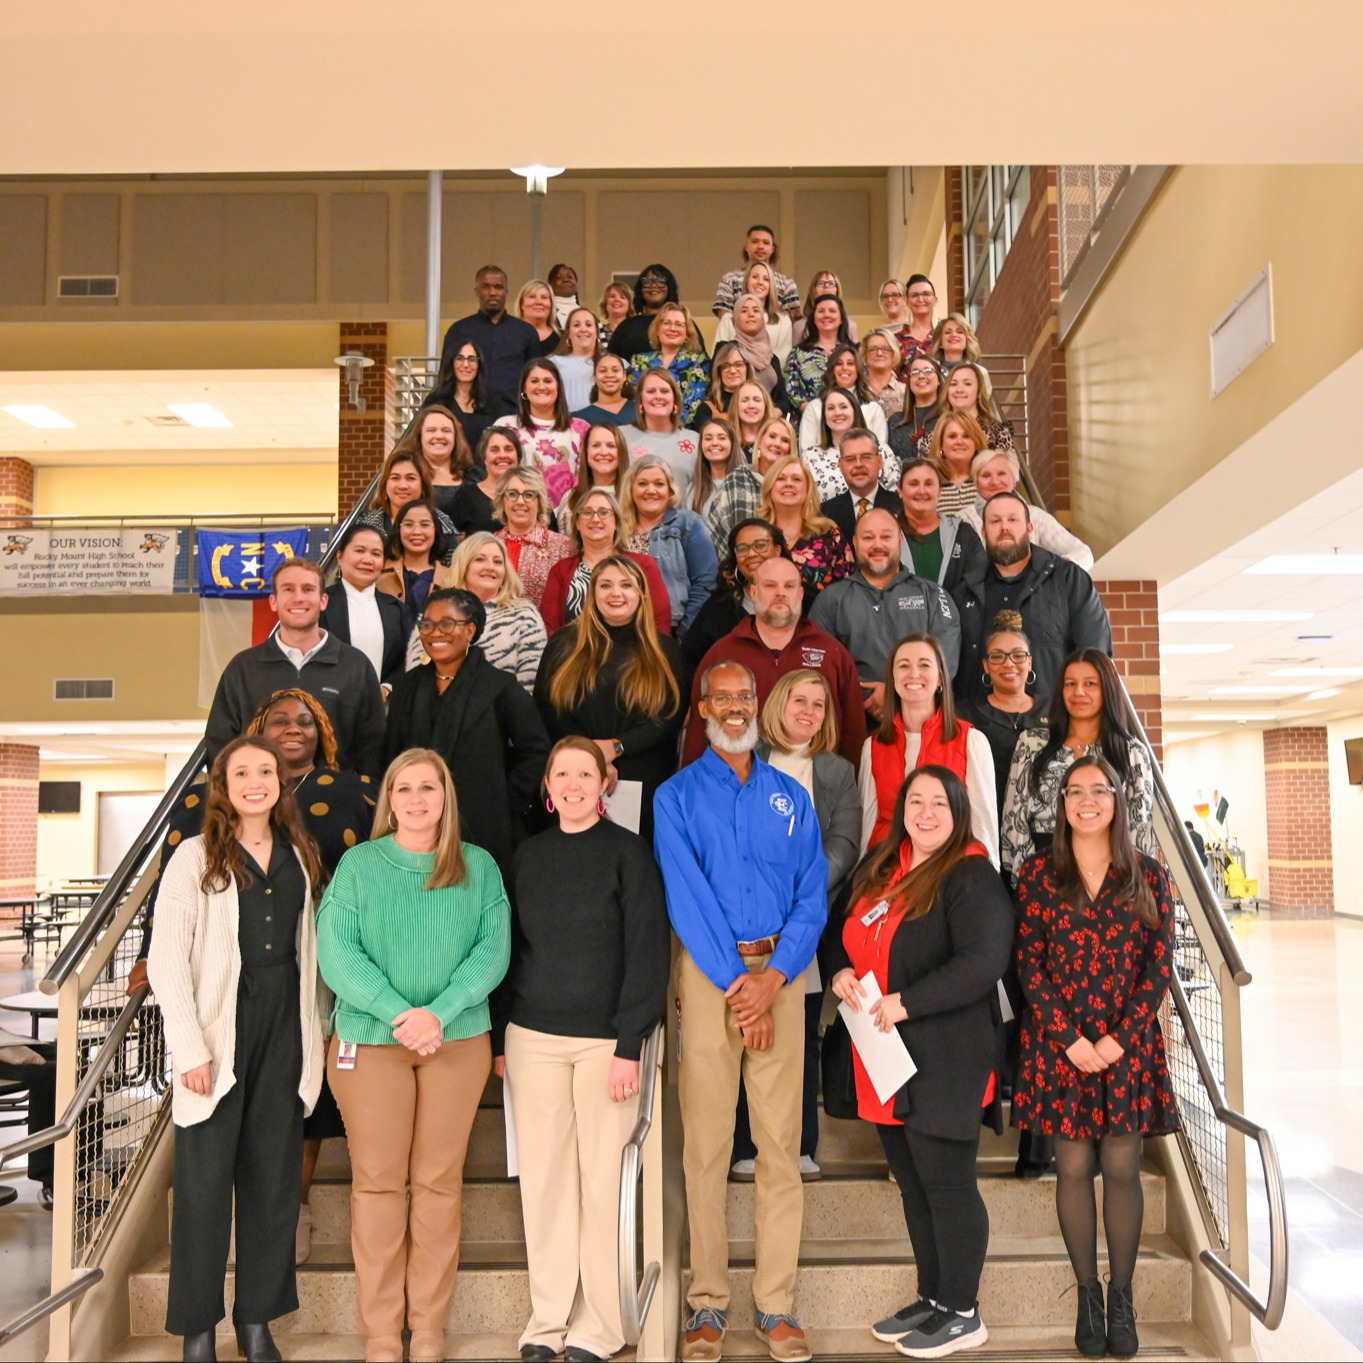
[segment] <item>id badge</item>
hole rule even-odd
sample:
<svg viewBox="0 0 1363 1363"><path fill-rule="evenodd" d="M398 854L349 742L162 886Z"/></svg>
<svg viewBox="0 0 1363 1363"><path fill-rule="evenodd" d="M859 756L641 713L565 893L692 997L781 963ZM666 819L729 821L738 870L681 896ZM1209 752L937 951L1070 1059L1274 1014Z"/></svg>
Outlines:
<svg viewBox="0 0 1363 1363"><path fill-rule="evenodd" d="M354 1070L356 1066L358 1053L358 1043L339 1040L336 1064L338 1070Z"/></svg>
<svg viewBox="0 0 1363 1363"><path fill-rule="evenodd" d="M861 917L860 921L864 926L869 928L888 913L889 907L887 900L882 900Z"/></svg>

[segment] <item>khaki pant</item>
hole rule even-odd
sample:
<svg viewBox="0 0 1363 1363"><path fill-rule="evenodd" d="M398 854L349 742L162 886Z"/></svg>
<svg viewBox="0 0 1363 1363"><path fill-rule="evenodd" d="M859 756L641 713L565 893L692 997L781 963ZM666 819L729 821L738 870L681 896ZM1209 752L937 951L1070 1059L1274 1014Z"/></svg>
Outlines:
<svg viewBox="0 0 1363 1363"><path fill-rule="evenodd" d="M681 1048L679 1090L684 1136L684 1162L690 1235L691 1283L687 1298L692 1308L728 1309L728 1237L725 1214L740 1069L746 1086L752 1132L756 1147L754 1304L761 1313L792 1314L802 1226L803 1190L799 1172L804 1034L804 992L800 982L782 988L771 1008L776 1040L768 1052L745 1050L740 1029L723 994L683 951L678 962L677 990L681 1011ZM764 955L745 960L750 971L764 967L770 958Z"/></svg>
<svg viewBox="0 0 1363 1363"><path fill-rule="evenodd" d="M491 1067L490 1039L487 1034L445 1042L434 1055L423 1057L401 1045L360 1046L354 1070L337 1069L335 1040L328 1050L328 1077L345 1121L352 1166L352 1242L361 1329L366 1337L399 1336L406 1320L413 1330L445 1330L458 1266L461 1220L463 1168L472 1125Z"/></svg>
<svg viewBox="0 0 1363 1363"><path fill-rule="evenodd" d="M623 1348L618 1272L618 1226L621 1154L637 1117L637 1097L617 1104L608 1097L607 1080L615 1049L615 1041L551 1035L509 1024L505 1041L507 1077L517 1118L516 1136L532 1313L518 1345L545 1345L558 1352L571 1345L605 1358Z"/></svg>

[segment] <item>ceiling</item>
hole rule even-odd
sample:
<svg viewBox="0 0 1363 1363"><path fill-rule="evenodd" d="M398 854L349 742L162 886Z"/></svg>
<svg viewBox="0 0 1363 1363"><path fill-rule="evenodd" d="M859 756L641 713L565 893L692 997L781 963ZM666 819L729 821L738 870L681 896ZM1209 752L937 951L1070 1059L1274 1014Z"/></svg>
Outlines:
<svg viewBox="0 0 1363 1363"><path fill-rule="evenodd" d="M177 767L188 757L204 734L204 721L87 721L0 723L0 741L39 745L41 762L80 764L110 763L127 765L164 762L169 757L175 757Z"/></svg>
<svg viewBox="0 0 1363 1363"><path fill-rule="evenodd" d="M44 405L75 423L73 428L38 429L0 410L0 454L19 455L35 465L84 464L102 452L117 452L121 462L185 463L210 452L235 451L234 462L262 462L274 451L316 451L320 457L334 458L337 445L338 375L335 369L300 370L0 372L0 409L13 405ZM208 403L232 422L229 428L208 428L176 423L170 404Z"/></svg>

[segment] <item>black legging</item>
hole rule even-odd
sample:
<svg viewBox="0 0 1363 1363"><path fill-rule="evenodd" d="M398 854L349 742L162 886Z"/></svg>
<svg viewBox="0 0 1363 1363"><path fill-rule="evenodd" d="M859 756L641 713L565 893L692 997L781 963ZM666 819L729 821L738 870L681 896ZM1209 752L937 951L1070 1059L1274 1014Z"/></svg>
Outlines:
<svg viewBox="0 0 1363 1363"><path fill-rule="evenodd" d="M918 1273L918 1294L949 1310L968 1312L976 1307L980 1279L988 1248L989 1222L987 1209L979 1190L977 1172L978 1140L953 1140L922 1134L901 1126L877 1125L889 1167L900 1189L908 1232Z"/></svg>
<svg viewBox="0 0 1363 1363"><path fill-rule="evenodd" d="M1132 1281L1139 1245L1144 1209L1141 1167L1143 1136L1139 1133L1088 1140L1054 1138L1057 1178L1057 1215L1074 1273L1082 1285L1098 1281L1095 1177L1101 1168L1104 1196L1103 1216L1112 1284L1125 1287Z"/></svg>

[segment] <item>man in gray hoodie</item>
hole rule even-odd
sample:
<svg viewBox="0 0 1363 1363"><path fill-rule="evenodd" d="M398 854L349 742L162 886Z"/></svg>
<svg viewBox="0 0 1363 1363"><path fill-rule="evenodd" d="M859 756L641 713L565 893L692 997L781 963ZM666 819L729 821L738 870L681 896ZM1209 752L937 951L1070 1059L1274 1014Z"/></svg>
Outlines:
<svg viewBox="0 0 1363 1363"><path fill-rule="evenodd" d="M878 721L884 697L884 675L888 658L897 643L910 632L930 633L942 643L950 672L956 669L960 640L960 621L951 598L940 586L900 566L901 533L897 522L890 512L873 507L858 520L853 541L858 567L857 574L826 587L819 595L808 618L844 644L855 661L862 683L868 713Z"/></svg>

